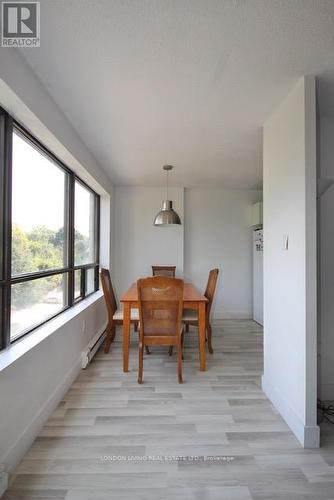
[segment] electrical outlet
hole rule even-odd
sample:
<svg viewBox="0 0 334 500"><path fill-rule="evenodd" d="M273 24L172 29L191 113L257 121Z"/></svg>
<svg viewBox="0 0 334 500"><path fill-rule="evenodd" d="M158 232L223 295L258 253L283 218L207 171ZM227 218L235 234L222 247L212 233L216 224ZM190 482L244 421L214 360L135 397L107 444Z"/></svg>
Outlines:
<svg viewBox="0 0 334 500"><path fill-rule="evenodd" d="M86 322L84 319L82 322L82 332L85 332L86 326Z"/></svg>

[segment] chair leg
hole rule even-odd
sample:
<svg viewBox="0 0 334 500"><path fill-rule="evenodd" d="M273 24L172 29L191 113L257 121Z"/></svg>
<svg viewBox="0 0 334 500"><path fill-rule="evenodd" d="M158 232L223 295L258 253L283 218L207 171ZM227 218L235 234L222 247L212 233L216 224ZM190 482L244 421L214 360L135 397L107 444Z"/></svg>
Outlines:
<svg viewBox="0 0 334 500"><path fill-rule="evenodd" d="M116 325L115 323L112 327L112 339L111 341L113 342L115 338L116 334Z"/></svg>
<svg viewBox="0 0 334 500"><path fill-rule="evenodd" d="M106 330L106 337L104 347L104 353L109 353L111 343L112 343L115 337L115 334L116 330L115 325L111 326L112 325L108 324Z"/></svg>
<svg viewBox="0 0 334 500"><path fill-rule="evenodd" d="M207 327L208 345L208 349L210 354L213 354L212 341L212 329L210 324L208 321Z"/></svg>
<svg viewBox="0 0 334 500"><path fill-rule="evenodd" d="M169 356L172 356L173 352L173 345L169 347L169 351L168 352ZM182 359L184 359L183 352L183 343L182 344ZM183 339L182 341L183 342Z"/></svg>
<svg viewBox="0 0 334 500"><path fill-rule="evenodd" d="M181 339L180 339L177 346L177 352L178 370L178 383L183 383L182 372L182 352Z"/></svg>
<svg viewBox="0 0 334 500"><path fill-rule="evenodd" d="M181 338L181 342L182 356L182 360L184 360L184 353L183 355L184 347L184 337L185 339L184 331L182 331Z"/></svg>
<svg viewBox="0 0 334 500"><path fill-rule="evenodd" d="M150 351L147 345L145 345L145 352L148 356L150 353ZM134 330L137 331L138 331L138 336L140 339L140 334L138 330Z"/></svg>
<svg viewBox="0 0 334 500"><path fill-rule="evenodd" d="M143 383L143 345L141 341L139 344L139 358L138 377L138 383L141 384Z"/></svg>
<svg viewBox="0 0 334 500"><path fill-rule="evenodd" d="M184 338L184 331L183 329L181 336L182 355L182 359L184 359L183 354ZM173 352L173 346L172 344L169 348L169 356L172 356ZM186 331L189 331L189 326L190 325L186 324Z"/></svg>

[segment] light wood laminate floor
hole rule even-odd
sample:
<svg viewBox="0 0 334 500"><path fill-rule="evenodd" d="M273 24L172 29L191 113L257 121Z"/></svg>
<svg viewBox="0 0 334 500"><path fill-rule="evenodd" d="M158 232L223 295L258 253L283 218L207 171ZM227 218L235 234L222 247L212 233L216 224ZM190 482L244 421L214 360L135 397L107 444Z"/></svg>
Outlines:
<svg viewBox="0 0 334 500"><path fill-rule="evenodd" d="M303 450L287 426L260 390L260 378L262 371L262 329L252 321L221 321L214 326L214 354L207 356L207 372L198 372L198 353L195 328L186 337L184 367L184 385L177 384L175 353L170 359L165 348L152 348L152 354L144 357L144 385L137 385L137 336L132 332L130 373L122 373L121 343L116 340L107 356L101 350L86 370L82 372L50 419L17 469L10 488L4 498L8 500L114 500L242 500L257 499L294 500L301 499L334 500L334 427L329 424L323 426L323 447L319 450ZM136 456L145 459L125 461L120 458ZM189 459L171 460L177 456ZM155 457L163 460L146 460Z"/></svg>

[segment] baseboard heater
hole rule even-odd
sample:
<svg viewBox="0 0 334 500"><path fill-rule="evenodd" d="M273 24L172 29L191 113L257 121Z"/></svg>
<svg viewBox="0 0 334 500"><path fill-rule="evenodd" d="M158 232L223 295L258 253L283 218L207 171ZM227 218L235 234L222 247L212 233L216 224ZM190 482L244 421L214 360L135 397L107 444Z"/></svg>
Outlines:
<svg viewBox="0 0 334 500"><path fill-rule="evenodd" d="M89 364L98 350L100 346L101 346L105 339L106 333L106 327L104 327L93 337L89 343L86 348L82 353L82 368L85 369Z"/></svg>

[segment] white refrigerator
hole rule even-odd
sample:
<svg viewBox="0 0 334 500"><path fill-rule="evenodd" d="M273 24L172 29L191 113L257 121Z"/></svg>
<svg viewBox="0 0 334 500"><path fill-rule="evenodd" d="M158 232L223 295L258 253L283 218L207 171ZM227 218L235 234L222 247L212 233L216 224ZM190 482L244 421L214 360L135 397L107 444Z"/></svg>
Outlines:
<svg viewBox="0 0 334 500"><path fill-rule="evenodd" d="M258 229L253 231L253 320L263 326L263 229Z"/></svg>

